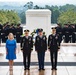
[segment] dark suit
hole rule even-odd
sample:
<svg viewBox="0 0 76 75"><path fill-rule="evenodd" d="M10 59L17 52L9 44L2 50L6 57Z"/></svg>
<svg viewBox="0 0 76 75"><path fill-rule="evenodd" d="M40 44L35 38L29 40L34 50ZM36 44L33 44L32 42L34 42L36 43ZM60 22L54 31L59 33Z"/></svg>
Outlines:
<svg viewBox="0 0 76 75"><path fill-rule="evenodd" d="M39 69L44 69L44 62L45 52L47 49L47 40L46 36L43 35L41 38L38 34L38 36L36 36L35 43L35 50L37 51L38 57Z"/></svg>
<svg viewBox="0 0 76 75"><path fill-rule="evenodd" d="M56 69L57 65L57 60L58 50L60 45L58 39L58 35L56 33L55 35L51 34L50 36L49 34L48 41L48 49L50 50L51 60L52 68ZM55 60L56 61L53 60L54 58Z"/></svg>
<svg viewBox="0 0 76 75"><path fill-rule="evenodd" d="M21 50L23 50L23 57L24 65L25 69L29 69L30 67L30 62L31 52L33 49L33 40L31 36L27 36L29 37L27 39L25 35L23 38L22 36L21 43Z"/></svg>

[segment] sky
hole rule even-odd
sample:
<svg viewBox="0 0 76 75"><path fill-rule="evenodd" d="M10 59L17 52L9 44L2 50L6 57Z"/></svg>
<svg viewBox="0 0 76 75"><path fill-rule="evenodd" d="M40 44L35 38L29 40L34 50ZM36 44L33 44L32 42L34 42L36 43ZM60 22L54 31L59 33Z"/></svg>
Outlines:
<svg viewBox="0 0 76 75"><path fill-rule="evenodd" d="M27 3L27 2L31 1L35 4L34 5L38 4L36 5L48 5L46 4L51 5L59 5L72 4L76 5L76 0L0 0L0 2L19 2L19 4Z"/></svg>

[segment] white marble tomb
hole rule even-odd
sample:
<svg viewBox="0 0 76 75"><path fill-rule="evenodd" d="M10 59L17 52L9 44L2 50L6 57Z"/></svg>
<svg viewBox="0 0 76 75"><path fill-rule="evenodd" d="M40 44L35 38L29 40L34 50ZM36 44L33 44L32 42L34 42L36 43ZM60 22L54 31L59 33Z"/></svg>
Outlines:
<svg viewBox="0 0 76 75"><path fill-rule="evenodd" d="M47 9L30 9L26 11L26 29L29 29L31 33L34 29L41 28L42 28L46 34L48 36L51 32L51 11Z"/></svg>

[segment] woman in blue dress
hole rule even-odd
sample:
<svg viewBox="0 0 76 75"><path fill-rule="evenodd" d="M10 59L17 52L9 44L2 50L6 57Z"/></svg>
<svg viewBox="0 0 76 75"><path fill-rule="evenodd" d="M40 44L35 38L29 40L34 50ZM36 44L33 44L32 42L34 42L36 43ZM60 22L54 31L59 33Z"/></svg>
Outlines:
<svg viewBox="0 0 76 75"><path fill-rule="evenodd" d="M12 70L13 68L13 60L16 59L16 40L14 39L14 35L11 33L9 33L8 38L6 42L6 59L10 60L9 61L9 69Z"/></svg>

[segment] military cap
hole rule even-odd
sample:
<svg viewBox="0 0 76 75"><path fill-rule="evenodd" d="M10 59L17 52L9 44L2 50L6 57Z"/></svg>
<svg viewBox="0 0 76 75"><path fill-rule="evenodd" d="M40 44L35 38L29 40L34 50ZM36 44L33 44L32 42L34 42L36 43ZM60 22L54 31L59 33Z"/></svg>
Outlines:
<svg viewBox="0 0 76 75"><path fill-rule="evenodd" d="M56 27L52 27L52 31L54 29L56 29Z"/></svg>
<svg viewBox="0 0 76 75"><path fill-rule="evenodd" d="M27 29L25 30L23 31L25 32L29 32L29 30Z"/></svg>
<svg viewBox="0 0 76 75"><path fill-rule="evenodd" d="M69 24L65 24L63 25L67 25Z"/></svg>
<svg viewBox="0 0 76 75"><path fill-rule="evenodd" d="M60 25L60 23L57 23L57 25Z"/></svg>
<svg viewBox="0 0 76 75"><path fill-rule="evenodd" d="M22 25L20 24L20 23L16 25L18 26Z"/></svg>
<svg viewBox="0 0 76 75"><path fill-rule="evenodd" d="M9 22L6 22L6 24L9 24Z"/></svg>
<svg viewBox="0 0 76 75"><path fill-rule="evenodd" d="M44 30L42 29L38 29L38 32L42 32Z"/></svg>

